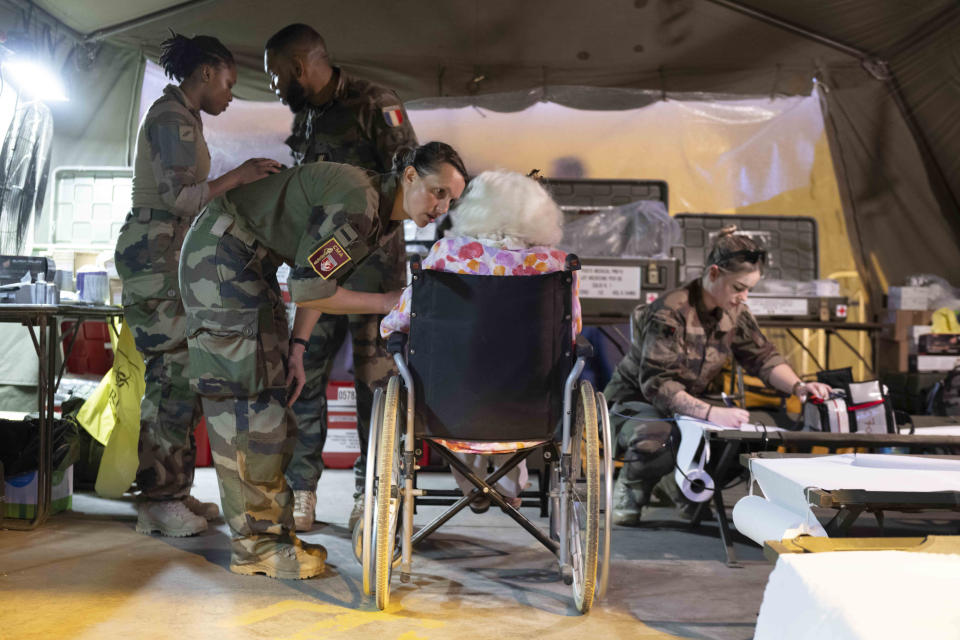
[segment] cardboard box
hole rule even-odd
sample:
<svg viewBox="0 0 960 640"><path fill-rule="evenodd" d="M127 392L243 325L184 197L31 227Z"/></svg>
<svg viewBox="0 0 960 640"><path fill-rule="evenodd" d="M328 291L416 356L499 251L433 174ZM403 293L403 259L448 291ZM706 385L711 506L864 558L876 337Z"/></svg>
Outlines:
<svg viewBox="0 0 960 640"><path fill-rule="evenodd" d="M893 340L886 338L881 338L879 342L878 365L881 372L909 372L910 344L908 340Z"/></svg>
<svg viewBox="0 0 960 640"><path fill-rule="evenodd" d="M944 372L948 372L956 367L960 366L960 356L954 355L913 355L908 357L910 358L910 370L918 372L929 372L933 371Z"/></svg>
<svg viewBox="0 0 960 640"><path fill-rule="evenodd" d="M888 310L885 320L885 325L882 331L881 335L886 338L894 340L907 340L911 332L911 327L916 326L928 326L932 324L933 312L928 310Z"/></svg>
<svg viewBox="0 0 960 640"><path fill-rule="evenodd" d="M892 309L909 310L926 310L930 308L932 290L928 287L904 286L900 287L894 286L890 286L888 293L888 308Z"/></svg>
<svg viewBox="0 0 960 640"><path fill-rule="evenodd" d="M3 505L5 518L31 519L35 517L38 494L38 480L36 471L5 478L5 501ZM64 472L53 472L52 483L50 514L57 513L72 508L73 477L73 467L69 466Z"/></svg>

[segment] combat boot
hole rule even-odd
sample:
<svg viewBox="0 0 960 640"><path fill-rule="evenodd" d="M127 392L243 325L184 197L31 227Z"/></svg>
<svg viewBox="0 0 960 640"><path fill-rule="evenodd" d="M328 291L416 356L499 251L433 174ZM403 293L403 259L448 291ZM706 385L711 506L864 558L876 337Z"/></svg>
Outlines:
<svg viewBox="0 0 960 640"><path fill-rule="evenodd" d="M622 469L614 485L612 520L614 524L625 526L639 526L642 508L648 504L650 498L651 482L642 480L626 480L626 469Z"/></svg>
<svg viewBox="0 0 960 640"><path fill-rule="evenodd" d="M294 490L294 503L293 514L296 531L309 531L312 527L315 519L316 497L315 491L303 490Z"/></svg>
<svg viewBox="0 0 960 640"><path fill-rule="evenodd" d="M160 535L172 537L183 537L195 535L207 530L207 520L195 514L186 506L182 500L166 500L162 501L141 502L138 506L138 517L136 527L137 532L149 535L157 531Z"/></svg>
<svg viewBox="0 0 960 640"><path fill-rule="evenodd" d="M190 511L208 521L212 521L218 517L220 513L217 504L210 502L202 502L191 495L188 495L183 498L183 502Z"/></svg>
<svg viewBox="0 0 960 640"><path fill-rule="evenodd" d="M352 531L355 527L357 522L362 519L364 510L364 494L362 490L354 494L354 502L348 521L348 528Z"/></svg>
<svg viewBox="0 0 960 640"><path fill-rule="evenodd" d="M288 540L276 539L265 539L256 541L253 554L244 554L245 558L240 560L236 551L232 554L230 571L242 575L263 574L276 579L308 579L324 573L327 551L322 545L305 543L291 533Z"/></svg>

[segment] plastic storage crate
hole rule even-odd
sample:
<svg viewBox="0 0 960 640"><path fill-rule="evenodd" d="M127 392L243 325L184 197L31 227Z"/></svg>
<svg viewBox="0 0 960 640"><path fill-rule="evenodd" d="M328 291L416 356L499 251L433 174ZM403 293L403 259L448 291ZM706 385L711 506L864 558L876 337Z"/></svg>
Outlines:
<svg viewBox="0 0 960 640"><path fill-rule="evenodd" d="M813 217L709 214L684 214L674 216L683 229L683 246L674 248L673 255L680 260L681 281L687 281L702 275L707 256L716 237L723 227L733 224L739 228L737 232L752 236L767 250L767 263L764 273L767 278L798 281L808 281L817 279L819 274L818 231L816 221Z"/></svg>
<svg viewBox="0 0 960 640"><path fill-rule="evenodd" d="M668 184L663 180L569 179L551 179L544 181L544 185L559 205L564 208L577 207L584 208L618 206L641 200L652 200L661 201L669 211L668 192Z"/></svg>
<svg viewBox="0 0 960 640"><path fill-rule="evenodd" d="M120 228L131 208L132 167L59 167L54 172L54 199L50 224L45 237L37 238L38 243L86 250L109 249L115 247Z"/></svg>

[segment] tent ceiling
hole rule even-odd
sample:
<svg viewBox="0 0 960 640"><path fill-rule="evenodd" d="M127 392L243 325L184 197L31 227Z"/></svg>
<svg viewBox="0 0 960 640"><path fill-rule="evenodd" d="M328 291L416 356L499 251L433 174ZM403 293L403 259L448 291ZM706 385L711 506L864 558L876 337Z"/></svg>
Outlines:
<svg viewBox="0 0 960 640"><path fill-rule="evenodd" d="M344 66L397 88L405 99L497 93L553 85L624 87L656 90L752 93L809 93L814 59L829 62L849 61L849 57L829 49L702 0L690 1L607 0L597 3L574 0L540 0L520 2L513 0L357 0L349 3L326 0L290 0L282 3L257 0L217 0L199 3L169 17L133 27L109 37L116 44L141 47L153 58L170 27L185 34L206 33L217 36L236 54L244 68L239 95L249 98L269 99L262 73L262 44L274 31L291 22L308 22L324 34L333 58ZM94 32L181 2L150 0L109 3L98 0L36 0L36 4L82 34Z"/></svg>
<svg viewBox="0 0 960 640"><path fill-rule="evenodd" d="M154 60L169 28L188 35L203 33L218 36L235 54L240 64L239 97L272 100L262 69L262 43L278 29L292 22L310 23L325 35L334 62L353 72L398 90L404 101L423 99L472 103L504 110L522 109L540 98L579 108L624 108L671 93L763 95L808 93L817 74L834 92L832 121L851 144L867 150L861 171L868 175L879 165L870 158L903 158L911 139L891 135L897 125L912 133L936 201L933 206L956 250L960 239L960 125L956 113L960 98L960 3L953 0L497 0L123 0L0 0L7 5L39 7L79 34L105 34L110 44L141 49ZM861 191L851 182L851 201L862 204L861 219L870 211L881 217L914 210L917 205L900 186L924 182L922 173L902 168L875 176L875 184ZM741 4L821 36L812 40L721 5ZM884 83L867 73L852 50L887 61L896 81ZM127 22L165 9L177 11L158 20Z"/></svg>

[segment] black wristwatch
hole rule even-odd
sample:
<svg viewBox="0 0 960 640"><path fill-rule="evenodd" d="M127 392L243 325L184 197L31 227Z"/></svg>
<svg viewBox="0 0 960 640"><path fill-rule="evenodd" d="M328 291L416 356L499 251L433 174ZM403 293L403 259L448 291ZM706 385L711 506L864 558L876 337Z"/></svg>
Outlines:
<svg viewBox="0 0 960 640"><path fill-rule="evenodd" d="M294 343L301 344L304 348L305 353L309 348L309 344L308 340L302 339L303 338L292 337L290 341L291 345Z"/></svg>

